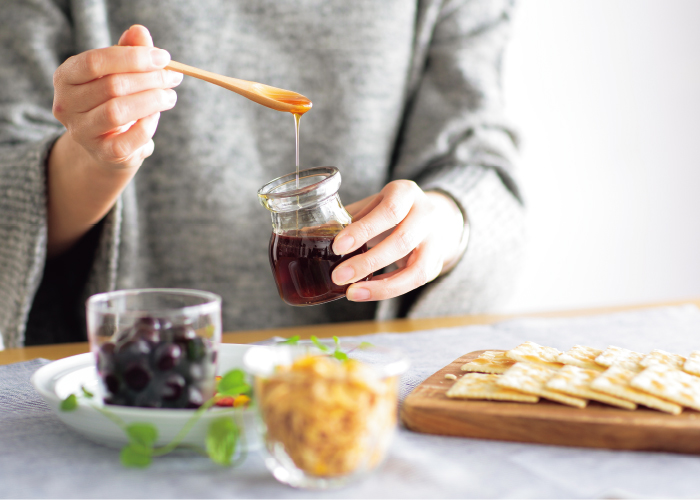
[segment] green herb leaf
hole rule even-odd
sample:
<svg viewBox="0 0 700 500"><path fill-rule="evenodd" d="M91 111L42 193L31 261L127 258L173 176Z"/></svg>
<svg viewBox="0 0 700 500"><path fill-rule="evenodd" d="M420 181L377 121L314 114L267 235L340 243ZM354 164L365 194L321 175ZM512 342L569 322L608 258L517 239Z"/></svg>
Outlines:
<svg viewBox="0 0 700 500"><path fill-rule="evenodd" d="M358 347L360 349L365 349L370 348L375 346L373 344L369 342L364 341L360 343Z"/></svg>
<svg viewBox="0 0 700 500"><path fill-rule="evenodd" d="M241 394L248 393L252 390L246 379L246 375L244 371L240 369L235 369L224 374L217 387L217 393L221 395L234 396Z"/></svg>
<svg viewBox="0 0 700 500"><path fill-rule="evenodd" d="M348 355L344 352L338 349L336 349L333 354L333 357L341 361L345 361L348 359Z"/></svg>
<svg viewBox="0 0 700 500"><path fill-rule="evenodd" d="M221 393L228 392L231 388L245 384L246 384L246 375L244 371L240 369L234 369L225 373L222 377L218 384L217 388L217 392Z"/></svg>
<svg viewBox="0 0 700 500"><path fill-rule="evenodd" d="M239 385L233 386L224 391L219 390L218 393L219 395L228 396L237 396L243 394L248 394L251 390L250 385L246 384L241 384Z"/></svg>
<svg viewBox="0 0 700 500"><path fill-rule="evenodd" d="M60 402L60 411L72 411L76 409L78 405L77 398L75 394L71 394Z"/></svg>
<svg viewBox="0 0 700 500"><path fill-rule="evenodd" d="M152 449L145 448L133 443L131 443L120 450L120 460L122 464L127 467L146 468L152 463Z"/></svg>
<svg viewBox="0 0 700 500"><path fill-rule="evenodd" d="M124 429L131 443L146 448L152 448L156 443L158 436L157 428L153 424L147 423L134 423L129 425Z"/></svg>
<svg viewBox="0 0 700 500"><path fill-rule="evenodd" d="M206 442L206 449L212 461L218 464L227 466L231 465L231 461L236 448L240 432L239 428L232 419L223 417L213 421L210 425L207 433Z"/></svg>
<svg viewBox="0 0 700 500"><path fill-rule="evenodd" d="M290 338L283 341L280 341L279 344L283 344L296 345L300 339L299 335L291 337Z"/></svg>
<svg viewBox="0 0 700 500"><path fill-rule="evenodd" d="M336 336L332 336L333 340L337 348L341 347L340 346L340 342L338 337Z"/></svg>
<svg viewBox="0 0 700 500"><path fill-rule="evenodd" d="M81 386L82 391L84 395L88 398L93 398L94 396L94 394L89 391L83 386Z"/></svg>
<svg viewBox="0 0 700 500"><path fill-rule="evenodd" d="M330 350L330 348L324 344L319 341L317 337L311 335L310 339L320 350L326 352Z"/></svg>

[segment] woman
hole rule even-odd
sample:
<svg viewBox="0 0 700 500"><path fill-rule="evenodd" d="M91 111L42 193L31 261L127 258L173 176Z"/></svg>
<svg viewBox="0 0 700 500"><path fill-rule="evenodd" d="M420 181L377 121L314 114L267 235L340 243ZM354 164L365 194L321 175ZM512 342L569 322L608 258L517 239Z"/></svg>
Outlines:
<svg viewBox="0 0 700 500"><path fill-rule="evenodd" d="M88 294L116 288L181 287L210 290L224 297L224 330L246 329L377 318L430 316L485 311L495 306L509 288L522 240L522 207L512 176L515 137L501 116L500 65L512 2L486 0L353 2L304 0L296 2L219 0L138 2L125 0L15 1L3 8L0 80L0 192L0 328L5 346L84 339L82 302ZM269 215L257 205L256 190L266 182L294 169L293 118L247 101L226 90L164 70L170 58L219 73L297 91L312 98L315 107L301 120L301 166L339 165L343 178L341 197L360 218L335 238L334 251L344 254L371 240L375 247L334 270L335 283L352 283L395 262L400 269L350 286L347 299L305 309L287 306L278 298L268 265Z"/></svg>

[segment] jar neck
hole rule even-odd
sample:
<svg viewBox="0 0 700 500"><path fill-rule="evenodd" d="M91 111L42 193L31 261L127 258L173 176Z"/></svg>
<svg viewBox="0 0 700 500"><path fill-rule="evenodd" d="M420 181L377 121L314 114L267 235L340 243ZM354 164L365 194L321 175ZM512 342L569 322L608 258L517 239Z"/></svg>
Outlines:
<svg viewBox="0 0 700 500"><path fill-rule="evenodd" d="M325 236L337 234L346 226L352 222L352 218L343 206L337 193L316 205L298 210L286 212L271 212L273 231L277 234L321 234Z"/></svg>
<svg viewBox="0 0 700 500"><path fill-rule="evenodd" d="M259 200L264 207L273 212L294 212L320 204L337 193L341 184L341 176L339 170L334 167L315 167L298 172L298 176L294 173L288 174L269 182L258 191Z"/></svg>

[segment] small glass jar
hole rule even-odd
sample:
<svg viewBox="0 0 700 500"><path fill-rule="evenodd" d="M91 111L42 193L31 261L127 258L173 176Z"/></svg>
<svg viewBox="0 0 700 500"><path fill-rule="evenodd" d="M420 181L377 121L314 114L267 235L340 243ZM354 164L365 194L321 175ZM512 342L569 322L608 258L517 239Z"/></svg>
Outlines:
<svg viewBox="0 0 700 500"><path fill-rule="evenodd" d="M106 404L154 408L196 408L214 395L217 354L221 338L221 297L208 292L179 289L139 289L117 291L93 295L87 301L87 324L91 350L95 354L97 370Z"/></svg>
<svg viewBox="0 0 700 500"><path fill-rule="evenodd" d="M400 376L409 368L409 361L399 350L354 342L341 342L342 350L332 341L323 340L314 342L302 341L295 345L283 344L253 347L245 354L244 361L247 370L254 375L256 404L261 418L263 440L267 451L266 465L278 481L294 487L321 489L342 487L376 469L386 456L397 424L398 384Z"/></svg>
<svg viewBox="0 0 700 500"><path fill-rule="evenodd" d="M270 264L280 296L286 303L296 306L318 305L345 297L348 285L336 285L331 278L332 271L343 261L367 251L366 243L350 254L338 255L332 251L333 240L341 230L352 222L352 218L342 205L338 193L341 183L340 173L336 167L317 167L298 172L298 179L294 172L269 182L258 191L261 204L271 212L273 230L269 247ZM371 279L371 274L362 281Z"/></svg>

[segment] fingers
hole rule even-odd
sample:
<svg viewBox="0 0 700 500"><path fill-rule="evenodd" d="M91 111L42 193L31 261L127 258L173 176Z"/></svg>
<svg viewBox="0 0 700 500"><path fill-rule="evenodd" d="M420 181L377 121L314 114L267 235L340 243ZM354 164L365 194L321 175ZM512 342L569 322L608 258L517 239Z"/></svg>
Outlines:
<svg viewBox="0 0 700 500"><path fill-rule="evenodd" d="M173 108L177 100L177 94L172 89L182 81L182 75L162 69L171 61L168 51L155 48L149 32L144 26L135 25L123 33L117 46L92 50L74 56L65 61L54 74L55 93L53 111L56 118L65 125L72 139L90 154L96 165L108 168L139 167L144 159L154 152L153 138L161 112Z"/></svg>
<svg viewBox="0 0 700 500"><path fill-rule="evenodd" d="M170 55L166 50L149 47L135 47L114 46L105 48L90 50L71 57L58 68L54 75L54 86L69 85L80 85L111 74L122 73L133 73L159 70L165 67L170 61Z"/></svg>
<svg viewBox="0 0 700 500"><path fill-rule="evenodd" d="M83 114L83 119L68 129L79 142L91 140L129 123L146 117L155 113L173 108L177 100L177 95L175 91L168 89L154 89L127 96L111 99L94 109Z"/></svg>
<svg viewBox="0 0 700 500"><path fill-rule="evenodd" d="M133 25L123 33L117 45L124 46L139 46L152 47L154 46L152 38L148 29L141 25Z"/></svg>
<svg viewBox="0 0 700 500"><path fill-rule="evenodd" d="M397 225L406 218L417 197L425 196L421 189L412 181L400 180L387 184L379 194L381 198L374 208L362 218L348 226L336 236L333 246L333 251L340 256L352 252L376 236Z"/></svg>
<svg viewBox="0 0 700 500"><path fill-rule="evenodd" d="M346 293L348 300L361 302L368 301L384 300L402 295L423 285L433 280L440 274L442 267L441 249L429 240L415 248L409 259L405 268L375 277L371 281L356 283L350 286Z"/></svg>
<svg viewBox="0 0 700 500"><path fill-rule="evenodd" d="M153 89L166 89L175 87L183 81L183 74L166 70L159 70L142 73L133 73L109 75L85 84L72 87L72 92L61 101L63 108L80 113L86 112L115 97L121 97Z"/></svg>
<svg viewBox="0 0 700 500"><path fill-rule="evenodd" d="M153 153L154 149L154 144L152 138L155 133L158 124L160 113L155 113L136 121L126 132L108 136L101 140L99 144L96 144L96 154L100 156L103 161L129 168L141 165L142 161Z"/></svg>
<svg viewBox="0 0 700 500"><path fill-rule="evenodd" d="M374 272L378 271L410 254L428 235L433 229L431 222L433 215L432 207L423 196L418 199L411 209L406 217L394 230L391 234L373 248L342 263L333 271L332 278L335 283L339 285L355 282ZM368 219L372 215L367 215L364 220Z"/></svg>

